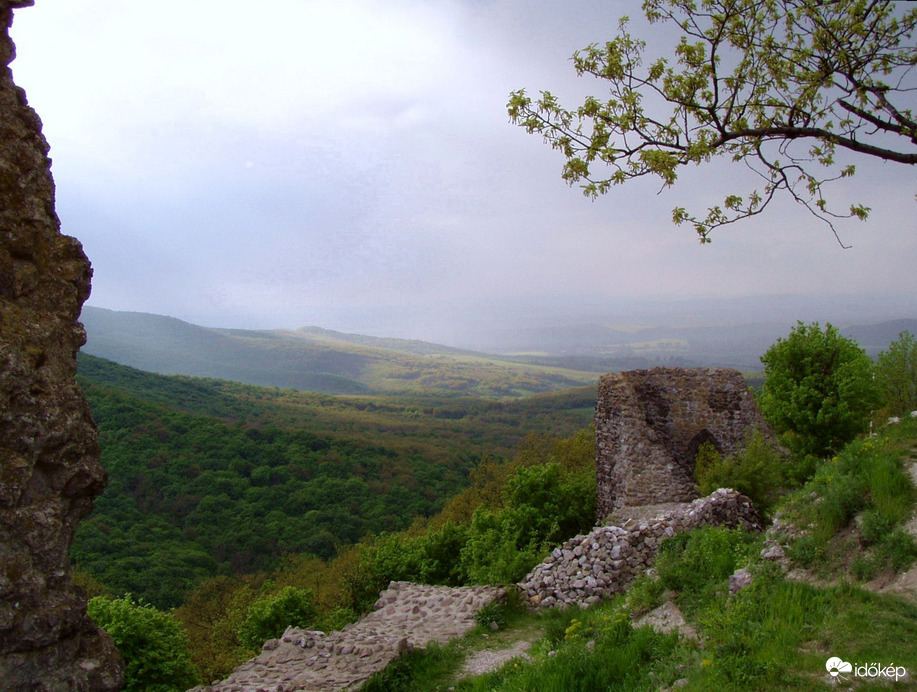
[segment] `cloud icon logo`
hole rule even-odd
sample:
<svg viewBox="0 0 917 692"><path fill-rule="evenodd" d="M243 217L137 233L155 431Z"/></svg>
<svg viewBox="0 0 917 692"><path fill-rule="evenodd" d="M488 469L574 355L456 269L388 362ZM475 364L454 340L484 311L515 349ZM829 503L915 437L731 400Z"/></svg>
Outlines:
<svg viewBox="0 0 917 692"><path fill-rule="evenodd" d="M851 663L843 661L840 657L831 657L826 664L826 668L832 677L836 677L841 673L847 673L852 672L852 667Z"/></svg>

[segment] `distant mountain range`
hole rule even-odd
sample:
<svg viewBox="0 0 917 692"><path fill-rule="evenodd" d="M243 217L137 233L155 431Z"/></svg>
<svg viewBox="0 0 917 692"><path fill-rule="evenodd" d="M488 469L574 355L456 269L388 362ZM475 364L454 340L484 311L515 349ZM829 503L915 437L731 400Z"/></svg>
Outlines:
<svg viewBox="0 0 917 692"><path fill-rule="evenodd" d="M89 336L83 352L149 372L217 378L253 384L334 394L448 392L491 397L514 397L590 384L596 380L599 372L561 367L550 363L529 363L416 341L345 334L312 327L296 330L239 330L202 327L169 317L143 313L121 312L85 306L81 318Z"/></svg>
<svg viewBox="0 0 917 692"><path fill-rule="evenodd" d="M348 334L314 327L292 330L245 330L202 327L170 317L134 312L121 312L85 306L81 319L89 333L84 352L150 372L219 378L259 385L340 394L442 391L493 397L512 397L589 384L606 371L663 366L727 366L746 371L761 371L760 356L776 339L788 335L789 327L784 323L758 322L706 326L616 325L584 324L551 328L518 330L497 354L487 354L419 341ZM873 357L906 329L917 335L917 319L898 319L875 324L839 326L842 333L856 339Z"/></svg>

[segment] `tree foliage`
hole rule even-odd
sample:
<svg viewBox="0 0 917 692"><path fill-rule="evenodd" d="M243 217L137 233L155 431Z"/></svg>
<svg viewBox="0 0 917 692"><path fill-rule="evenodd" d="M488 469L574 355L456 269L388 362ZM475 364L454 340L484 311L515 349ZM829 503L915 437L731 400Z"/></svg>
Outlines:
<svg viewBox="0 0 917 692"><path fill-rule="evenodd" d="M554 440L536 435L529 438L514 459L498 467L494 465L464 493L461 514L448 507L419 534L387 534L361 546L359 559L345 576L346 604L359 612L374 604L380 590L394 579L456 586L471 583L510 583L520 580L556 544L591 527L595 519L595 476L593 434L589 429L565 440Z"/></svg>
<svg viewBox="0 0 917 692"><path fill-rule="evenodd" d="M97 596L89 601L87 611L90 617L112 637L125 662L125 692L182 692L199 682L189 654L187 633L171 614L157 609L151 605L136 602L129 596L118 599Z"/></svg>
<svg viewBox="0 0 917 692"><path fill-rule="evenodd" d="M280 637L288 626L308 628L317 617L317 611L314 605L312 591L287 586L274 595L260 599L252 604L245 619L241 624L239 630L239 637L242 645L256 651L268 639Z"/></svg>
<svg viewBox="0 0 917 692"><path fill-rule="evenodd" d="M469 483L469 473L510 452L531 427L576 431L591 415L595 390L536 396L520 402L497 402L467 397L334 397L191 378L159 376L84 356L80 381L99 427L103 464L111 476L106 492L96 501L93 514L81 523L70 555L88 578L96 579L93 595L108 589L116 596L131 593L161 608L178 607L193 589L215 575L237 575L275 568L286 554L307 553L326 560L368 534L407 529L416 518L434 515L447 499Z"/></svg>
<svg viewBox="0 0 917 692"><path fill-rule="evenodd" d="M855 203L843 210L828 204L822 188L827 183L854 175L855 167L837 157L839 150L908 165L917 163L917 122L906 100L914 87L916 9L901 11L890 0L645 0L642 9L650 22L676 26L682 34L671 58L645 59L646 42L628 33L628 18L621 19L618 36L603 45L593 44L573 55L575 71L604 80L607 97L588 97L580 107L569 111L547 90L535 101L523 89L512 93L507 107L513 122L541 136L567 158L562 177L572 184L582 181L585 194L594 197L607 192L611 186L644 176L658 176L666 187L675 183L680 168L722 156L744 163L761 181L747 195L731 194L699 217L681 207L672 211L675 224L691 222L702 242L709 242L712 229L761 213L778 193L786 193L834 230L833 219L847 217L866 218L870 209Z"/></svg>
<svg viewBox="0 0 917 692"><path fill-rule="evenodd" d="M765 368L765 379L760 400L762 412L787 446L798 453L825 456L835 451L866 429L870 413L879 400L872 374L872 361L854 340L844 337L829 323L823 331L817 322L807 326L799 321L787 338L778 340L761 358Z"/></svg>
<svg viewBox="0 0 917 692"><path fill-rule="evenodd" d="M906 414L917 409L917 341L909 331L900 332L899 339L891 343L887 350L879 354L876 369L876 381L890 413L896 415Z"/></svg>

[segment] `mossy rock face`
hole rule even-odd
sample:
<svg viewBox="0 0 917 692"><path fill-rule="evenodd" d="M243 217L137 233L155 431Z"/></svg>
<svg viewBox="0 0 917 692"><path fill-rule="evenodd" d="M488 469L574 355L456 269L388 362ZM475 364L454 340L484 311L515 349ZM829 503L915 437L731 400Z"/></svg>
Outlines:
<svg viewBox="0 0 917 692"><path fill-rule="evenodd" d="M110 639L86 615L84 598L72 583L67 552L78 522L91 510L93 498L103 490L107 477L99 462L99 445L89 409L75 381L75 354L85 340L85 332L77 320L90 289L91 268L78 241L61 234L54 206L54 185L39 117L28 107L24 92L13 84L9 63L15 52L8 34L14 8L33 4L25 0L0 0L0 205L0 565L0 688L7 690L115 690L121 686L121 660Z"/></svg>

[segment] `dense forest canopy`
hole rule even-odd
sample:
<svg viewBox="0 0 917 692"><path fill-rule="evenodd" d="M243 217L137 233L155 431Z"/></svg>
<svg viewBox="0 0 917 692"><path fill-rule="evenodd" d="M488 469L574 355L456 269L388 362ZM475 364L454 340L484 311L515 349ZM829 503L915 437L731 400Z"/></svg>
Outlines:
<svg viewBox="0 0 917 692"><path fill-rule="evenodd" d="M324 559L367 535L406 529L415 518L430 516L468 483L469 472L489 456L504 457L530 430L573 431L590 419L595 394L591 387L510 404L450 396L392 400L378 397L341 398L215 381L154 375L81 355L80 381L100 430L104 463L111 481L91 516L81 524L72 552L73 561L116 593L129 592L161 607L182 604L185 594L205 578L220 574L242 574L271 568L285 555L304 552Z"/></svg>

